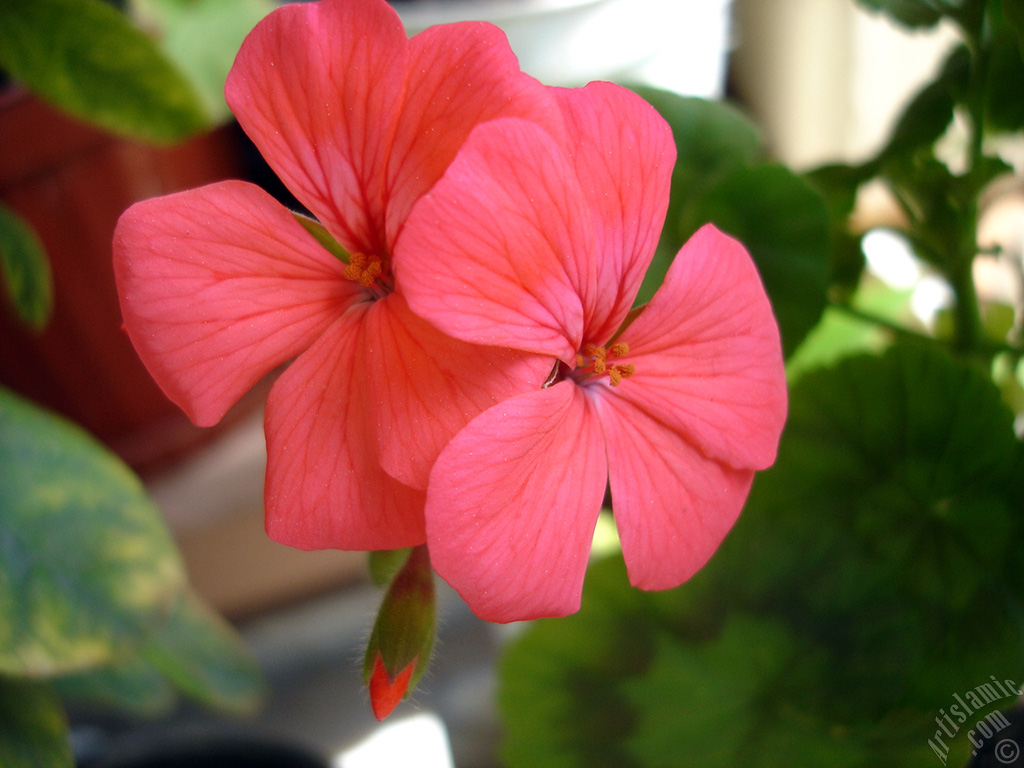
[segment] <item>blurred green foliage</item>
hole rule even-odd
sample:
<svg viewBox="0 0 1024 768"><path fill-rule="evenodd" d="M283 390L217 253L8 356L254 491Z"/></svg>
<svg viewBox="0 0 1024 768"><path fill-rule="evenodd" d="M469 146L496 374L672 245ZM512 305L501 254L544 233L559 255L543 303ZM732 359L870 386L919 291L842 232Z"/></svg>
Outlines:
<svg viewBox="0 0 1024 768"><path fill-rule="evenodd" d="M178 553L159 513L147 496L140 481L124 464L80 428L0 387L0 617L0 763L6 767L70 766L70 750L60 697L150 715L168 711L179 691L206 705L233 712L250 712L263 698L262 674L233 629L190 591Z"/></svg>

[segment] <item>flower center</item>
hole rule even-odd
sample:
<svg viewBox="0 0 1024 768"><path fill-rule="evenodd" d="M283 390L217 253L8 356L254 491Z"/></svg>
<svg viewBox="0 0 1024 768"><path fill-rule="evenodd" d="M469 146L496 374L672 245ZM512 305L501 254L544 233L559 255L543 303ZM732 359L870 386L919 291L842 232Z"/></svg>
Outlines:
<svg viewBox="0 0 1024 768"><path fill-rule="evenodd" d="M618 386L623 379L631 377L635 372L635 366L631 364L613 363L612 360L627 355L629 351L628 345L620 342L607 347L601 347L591 343L586 344L576 356L576 367L572 374L573 378L579 383L595 376L607 375L610 381L611 386Z"/></svg>
<svg viewBox="0 0 1024 768"><path fill-rule="evenodd" d="M385 274L383 262L378 255L351 254L344 270L345 278L357 282L379 297L391 292L392 288L390 284L389 276Z"/></svg>

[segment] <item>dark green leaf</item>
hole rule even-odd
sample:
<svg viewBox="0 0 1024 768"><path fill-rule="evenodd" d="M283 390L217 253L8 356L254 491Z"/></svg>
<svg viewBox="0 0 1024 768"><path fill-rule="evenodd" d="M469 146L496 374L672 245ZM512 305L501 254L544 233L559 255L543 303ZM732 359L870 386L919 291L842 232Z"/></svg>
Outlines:
<svg viewBox="0 0 1024 768"><path fill-rule="evenodd" d="M629 741L629 749L643 766L670 765L683 744L689 761L704 768L739 765L747 744L757 736L762 723L761 700L785 675L796 659L797 649L788 631L782 625L736 614L728 619L719 636L712 642L680 642L680 637L667 633L659 633L654 656L645 674L626 680L621 687L638 717Z"/></svg>
<svg viewBox="0 0 1024 768"><path fill-rule="evenodd" d="M929 27L935 25L943 17L938 3L933 0L858 0L861 4L871 9L884 12L897 21L906 26L913 28Z"/></svg>
<svg viewBox="0 0 1024 768"><path fill-rule="evenodd" d="M670 203L662 245L674 255L689 235L705 222L696 222L686 213L693 201L699 198L703 190L732 170L754 163L762 157L762 139L756 125L736 109L726 103L691 97L685 97L666 91L643 86L635 88L636 92L654 106L671 127L677 150L677 158L672 177Z"/></svg>
<svg viewBox="0 0 1024 768"><path fill-rule="evenodd" d="M1004 19L1008 26L1015 33L1018 43L1024 53L1024 0L1002 0L1002 8Z"/></svg>
<svg viewBox="0 0 1024 768"><path fill-rule="evenodd" d="M881 156L901 155L913 152L922 147L931 146L944 134L952 121L955 104L965 95L970 67L970 54L965 46L957 46L947 59L938 77L923 87L911 100L897 120L888 142L882 151Z"/></svg>
<svg viewBox="0 0 1024 768"><path fill-rule="evenodd" d="M5 768L73 768L74 763L66 719L59 699L47 684L0 676L0 764Z"/></svg>
<svg viewBox="0 0 1024 768"><path fill-rule="evenodd" d="M501 661L498 699L505 734L501 749L502 763L512 768L628 768L642 765L630 756L625 746L638 714L621 688L622 680L645 672L655 654L656 635L654 623L646 614L648 595L631 590L620 558L609 558L589 568L581 612L563 619L537 621L507 649Z"/></svg>
<svg viewBox="0 0 1024 768"><path fill-rule="evenodd" d="M231 625L201 601L197 595L186 592L179 596L166 621L143 650L143 657L163 674L180 690L205 705L222 710L242 714L251 714L261 705L265 694L265 684L260 668Z"/></svg>
<svg viewBox="0 0 1024 768"><path fill-rule="evenodd" d="M986 676L1018 657L1021 639L1013 605L1002 598L1018 571L1012 541L1020 534L1021 482L1013 467L1020 448L998 389L983 375L935 350L898 345L881 357L850 357L831 370L805 375L791 391L791 413L776 466L758 480L740 523L718 556L716 574L727 583L726 592L747 595L740 601L788 615L841 657L832 685L844 685L845 695L822 703L878 716L902 704L941 703L916 694L934 685L947 691L970 685L970 676ZM744 567L753 556L759 562L756 572ZM987 625L984 638L975 632L980 621Z"/></svg>
<svg viewBox="0 0 1024 768"><path fill-rule="evenodd" d="M53 298L52 278L46 253L36 234L27 223L12 211L0 204L0 281L4 286L6 295L19 320L30 329L41 331L47 323L52 312Z"/></svg>
<svg viewBox="0 0 1024 768"><path fill-rule="evenodd" d="M891 334L875 323L854 315L840 307L829 307L821 320L787 362L787 376L792 383L803 374L818 368L834 365L843 358L867 352L880 353L892 343ZM877 279L863 280L849 305L874 317L906 326L911 292L894 290Z"/></svg>
<svg viewBox="0 0 1024 768"><path fill-rule="evenodd" d="M994 14L986 52L987 56L986 109L986 127L1001 131L1014 132L1024 128L1024 61L1022 57L1020 35L999 14Z"/></svg>
<svg viewBox="0 0 1024 768"><path fill-rule="evenodd" d="M860 283L865 265L865 258L861 245L861 234L851 231L850 218L856 207L858 191L863 184L877 173L874 163L855 166L839 164L833 164L817 168L805 175L805 179L822 197L828 210L830 250L830 278L835 289L842 291L847 297L855 291Z"/></svg>
<svg viewBox="0 0 1024 768"><path fill-rule="evenodd" d="M81 429L0 388L0 617L0 671L44 677L73 672L108 663L143 640L164 617L185 579L182 565L159 512L149 500L138 478L119 460Z"/></svg>
<svg viewBox="0 0 1024 768"><path fill-rule="evenodd" d="M0 66L38 95L71 115L117 134L163 144L181 141L205 128L210 124L191 86L152 41L110 5L98 0L33 0L29 2L0 2Z"/></svg>
<svg viewBox="0 0 1024 768"><path fill-rule="evenodd" d="M828 215L822 197L801 178L782 166L764 165L738 168L722 178L694 202L695 220L713 223L725 232L737 238L746 246L757 265L780 326L784 353L788 357L820 319L826 305L829 274L829 244ZM651 268L656 275L659 264Z"/></svg>

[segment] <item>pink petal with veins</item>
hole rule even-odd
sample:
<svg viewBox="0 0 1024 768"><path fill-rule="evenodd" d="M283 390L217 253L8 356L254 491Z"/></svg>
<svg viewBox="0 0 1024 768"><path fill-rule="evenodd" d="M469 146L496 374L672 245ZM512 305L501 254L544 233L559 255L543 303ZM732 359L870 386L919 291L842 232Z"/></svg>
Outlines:
<svg viewBox="0 0 1024 768"><path fill-rule="evenodd" d="M440 456L431 475L426 511L428 542L434 569L459 592L479 618L500 622L568 614L577 611L594 529L607 481L606 460L600 427L587 397L575 385L565 382L505 401L481 414L453 439Z"/></svg>
<svg viewBox="0 0 1024 768"><path fill-rule="evenodd" d="M733 469L703 455L692 445L621 398L600 396L595 399L606 437L613 508L630 580L634 586L650 590L671 588L688 579L707 562L737 519L751 486L754 471Z"/></svg>
<svg viewBox="0 0 1024 768"><path fill-rule="evenodd" d="M122 215L115 231L113 247L114 268L126 330L145 365L164 392L200 426L212 426L251 386L272 369L303 351L358 294L358 285L342 279L342 264L314 240L291 214L260 189L244 182L225 182L137 203Z"/></svg>
<svg viewBox="0 0 1024 768"><path fill-rule="evenodd" d="M562 119L548 88L522 72L503 32L495 26L478 21L432 26L409 39L409 72L401 113L390 151L388 171L387 243L393 245L413 205L440 178L476 125L502 117L518 117L535 122L556 134L562 129Z"/></svg>
<svg viewBox="0 0 1024 768"><path fill-rule="evenodd" d="M265 494L267 535L279 542L304 549L334 548L358 550L396 549L420 544L424 542L423 495L391 478L379 465L372 421L366 406L369 382L361 355L368 304L359 304L350 309L306 352L293 363L274 384L267 402L266 425L268 460Z"/></svg>
<svg viewBox="0 0 1024 768"><path fill-rule="evenodd" d="M237 120L287 187L330 231L351 253L380 254L384 252L385 172L403 95L408 57L407 40L399 17L387 4L376 0L340 0L332 2L296 3L282 5L258 24L243 43L224 87L227 101Z"/></svg>
<svg viewBox="0 0 1024 768"><path fill-rule="evenodd" d="M396 293L369 308L366 324L366 367L369 373L368 406L376 416L381 463L392 476L413 487L425 489L433 462L452 436L478 414L500 401L530 389L539 389L552 368L551 358L501 348L472 345L447 336L411 312L400 295Z"/></svg>
<svg viewBox="0 0 1024 768"><path fill-rule="evenodd" d="M566 149L588 206L593 215L598 258L593 265L593 274L579 283L586 316L586 341L603 345L620 326L632 305L656 247L668 205L671 176L677 154L669 125L649 104L634 93L609 83L594 82L581 89L552 89L564 113L566 122Z"/></svg>
<svg viewBox="0 0 1024 768"><path fill-rule="evenodd" d="M739 469L762 469L772 465L787 409L784 367L777 325L753 261L740 243L709 225L701 229L682 247L657 294L617 339L630 347L622 362L636 365L636 374L616 388L616 393L687 439L704 454Z"/></svg>
<svg viewBox="0 0 1024 768"><path fill-rule="evenodd" d="M502 346L555 356L567 362L573 361L583 335L583 309L573 281L595 257L592 219L582 204L583 194L559 145L546 131L524 120L504 119L478 126L444 176L414 208L395 249L397 282L412 310L452 336L474 343Z"/></svg>

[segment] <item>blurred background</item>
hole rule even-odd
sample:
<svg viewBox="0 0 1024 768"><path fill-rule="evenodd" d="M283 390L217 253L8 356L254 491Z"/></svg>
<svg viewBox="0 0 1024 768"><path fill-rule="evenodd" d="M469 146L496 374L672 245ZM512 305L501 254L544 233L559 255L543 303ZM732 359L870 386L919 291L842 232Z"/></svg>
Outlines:
<svg viewBox="0 0 1024 768"><path fill-rule="evenodd" d="M189 61L212 86L205 93L217 123L186 142L163 147L115 135L54 109L11 76L0 93L0 202L32 225L51 261L54 285L53 315L42 332L28 331L10 312L0 312L0 384L84 426L138 472L173 534L196 592L237 627L267 674L271 695L254 719L220 717L186 704L156 721L72 708L72 735L83 765L127 765L157 740L176 745L226 735L267 739L296 746L335 766L435 765L474 768L496 765L501 730L494 702L499 651L522 628L493 626L477 621L454 595L442 590L440 636L433 665L419 690L384 726L376 724L361 686L360 656L380 593L367 582L363 553L301 552L273 543L262 532L262 479L265 461L261 408L270 382L262 383L214 430L197 430L157 391L122 333L110 262L110 240L116 218L132 201L225 178L249 178L287 199L255 151L218 102L217 88L244 32L274 3L139 1L123 9L182 61ZM856 164L877 154L909 100L937 72L958 37L946 22L913 31L851 0L394 0L410 34L433 24L465 19L489 20L505 29L524 69L548 84L577 85L599 78L733 104L758 127L768 156L799 172L832 162ZM865 232L899 218L899 209L889 197L869 194L859 197L857 215ZM993 229L1021 239L1021 197L1012 184ZM910 258L906 245L882 239L875 242L889 268ZM216 45L195 31L220 24L224 15L233 19ZM938 289L925 297L924 314L936 312L948 298ZM997 270L989 280L996 293L1013 280Z"/></svg>

